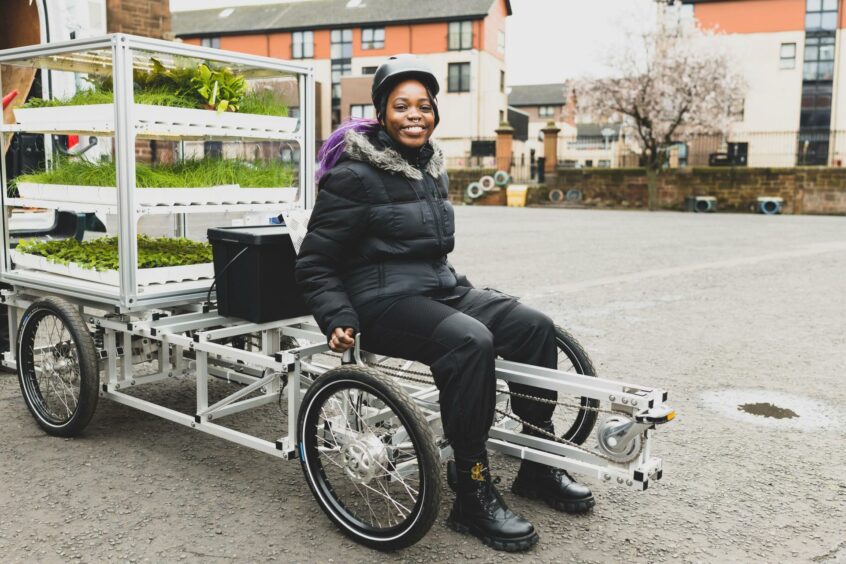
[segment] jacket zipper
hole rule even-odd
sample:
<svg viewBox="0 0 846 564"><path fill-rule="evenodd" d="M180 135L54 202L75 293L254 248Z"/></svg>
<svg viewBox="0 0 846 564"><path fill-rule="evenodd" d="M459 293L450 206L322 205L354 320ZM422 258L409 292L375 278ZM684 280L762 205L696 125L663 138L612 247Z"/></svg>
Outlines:
<svg viewBox="0 0 846 564"><path fill-rule="evenodd" d="M442 248L442 239L440 223L440 216L437 211L432 197L429 193L429 190L426 189L426 179L425 175L423 179L424 187L424 197L432 212L433 216L438 243L439 250Z"/></svg>
<svg viewBox="0 0 846 564"><path fill-rule="evenodd" d="M442 250L442 239L440 221L440 217L436 209L436 207L432 197L426 187L426 179L425 175L423 180L424 184L424 197L432 212L434 221L433 221L438 243L438 249ZM438 280L438 287L442 289L443 285L437 269L433 263L431 267Z"/></svg>

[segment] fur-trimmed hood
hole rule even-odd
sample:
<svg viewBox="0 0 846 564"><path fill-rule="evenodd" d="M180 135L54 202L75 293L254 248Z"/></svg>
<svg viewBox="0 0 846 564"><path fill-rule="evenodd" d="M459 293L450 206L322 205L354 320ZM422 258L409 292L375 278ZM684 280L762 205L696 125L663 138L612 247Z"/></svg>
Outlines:
<svg viewBox="0 0 846 564"><path fill-rule="evenodd" d="M345 152L352 159L368 163L380 169L401 174L410 179L419 180L423 178L422 172L406 160L396 149L392 148L388 142L384 142L384 148L379 148L364 134L350 129L345 134ZM425 146L420 150L432 155L421 155L429 158L424 167L425 172L437 179L445 170L443 151L433 140L429 140L430 150ZM390 139L384 131L377 134L377 140L386 141L382 137Z"/></svg>

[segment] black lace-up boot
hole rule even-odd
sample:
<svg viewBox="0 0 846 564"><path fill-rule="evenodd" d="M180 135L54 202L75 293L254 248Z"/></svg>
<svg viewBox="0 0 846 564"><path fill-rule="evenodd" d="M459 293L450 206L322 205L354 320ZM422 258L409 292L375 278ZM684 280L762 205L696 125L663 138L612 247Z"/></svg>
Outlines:
<svg viewBox="0 0 846 564"><path fill-rule="evenodd" d="M523 497L541 499L557 510L573 514L588 512L596 503L592 493L588 487L575 481L566 471L535 462L524 460L521 465L512 486L512 492ZM544 438L544 435L524 426L523 433ZM554 427L550 421L541 426L545 431L554 433Z"/></svg>
<svg viewBox="0 0 846 564"><path fill-rule="evenodd" d="M525 551L537 543L539 538L532 524L522 517L510 510L496 489L491 477L486 453L485 455L468 460L456 459L457 475L457 496L447 523L453 529L459 532L467 532L479 538L485 544L497 550L512 552Z"/></svg>

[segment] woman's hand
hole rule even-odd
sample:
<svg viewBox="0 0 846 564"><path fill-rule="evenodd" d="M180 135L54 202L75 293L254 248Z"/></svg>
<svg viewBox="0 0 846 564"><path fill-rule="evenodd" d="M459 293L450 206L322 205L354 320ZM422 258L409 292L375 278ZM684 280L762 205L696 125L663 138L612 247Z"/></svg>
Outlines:
<svg viewBox="0 0 846 564"><path fill-rule="evenodd" d="M354 346L354 330L351 328L341 328L339 327L334 329L334 330L330 337L328 342L330 349L336 352L343 352Z"/></svg>

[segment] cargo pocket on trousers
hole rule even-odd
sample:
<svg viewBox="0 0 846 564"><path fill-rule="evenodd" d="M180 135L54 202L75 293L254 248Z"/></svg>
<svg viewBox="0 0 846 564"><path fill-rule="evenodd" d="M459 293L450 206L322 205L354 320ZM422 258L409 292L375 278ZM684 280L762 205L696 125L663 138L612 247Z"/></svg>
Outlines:
<svg viewBox="0 0 846 564"><path fill-rule="evenodd" d="M485 287L487 288L483 288L483 290L492 292L514 300L519 301L520 297L509 294L494 288L493 288Z"/></svg>

